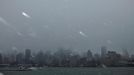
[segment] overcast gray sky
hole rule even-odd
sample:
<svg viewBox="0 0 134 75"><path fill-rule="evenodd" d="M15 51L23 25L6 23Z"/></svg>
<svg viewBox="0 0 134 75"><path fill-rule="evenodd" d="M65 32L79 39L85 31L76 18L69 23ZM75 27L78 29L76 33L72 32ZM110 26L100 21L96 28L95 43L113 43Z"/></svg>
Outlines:
<svg viewBox="0 0 134 75"><path fill-rule="evenodd" d="M132 0L0 0L0 50L4 51L5 50L10 50L15 49L22 50L26 48L29 48L34 50L45 49L53 49L61 47L68 48L76 49L77 50L81 50L92 49L92 51L96 52L100 52L100 47L102 46L106 46L110 49L115 49L113 50L119 51L123 48L127 48L128 49L130 53L134 53L134 1Z"/></svg>

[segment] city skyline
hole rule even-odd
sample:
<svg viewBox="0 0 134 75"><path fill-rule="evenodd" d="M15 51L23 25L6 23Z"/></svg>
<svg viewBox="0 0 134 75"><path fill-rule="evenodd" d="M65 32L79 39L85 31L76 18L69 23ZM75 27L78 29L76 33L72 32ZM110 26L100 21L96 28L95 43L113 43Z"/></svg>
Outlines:
<svg viewBox="0 0 134 75"><path fill-rule="evenodd" d="M123 67L133 66L134 57L134 53L133 55L129 55L127 51L128 50L123 50L123 54L121 54L115 51L110 51L104 46L102 46L101 49L101 54L95 53L95 54L89 49L85 52L78 53L74 52L76 51L68 50L61 48L54 52L49 51L45 51L45 52L41 50L36 52L34 52L30 49L25 49L25 51L23 52L13 52L9 54L0 53L0 64L1 66L5 64L6 65L8 66L8 64L12 66L22 65L24 66L28 65L35 66L39 66L58 67L97 67L101 66L103 67L104 65L110 67Z"/></svg>

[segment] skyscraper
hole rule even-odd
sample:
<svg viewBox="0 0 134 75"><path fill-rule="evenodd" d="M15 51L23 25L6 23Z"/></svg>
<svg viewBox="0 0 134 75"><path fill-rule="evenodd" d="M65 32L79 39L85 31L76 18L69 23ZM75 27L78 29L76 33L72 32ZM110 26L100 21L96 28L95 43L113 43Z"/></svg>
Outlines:
<svg viewBox="0 0 134 75"><path fill-rule="evenodd" d="M16 56L16 62L19 64L23 64L24 62L23 63L24 56L23 58L23 53L18 53Z"/></svg>
<svg viewBox="0 0 134 75"><path fill-rule="evenodd" d="M128 60L129 58L129 54L127 50L128 49L123 49L123 56L122 54L123 58L123 59Z"/></svg>
<svg viewBox="0 0 134 75"><path fill-rule="evenodd" d="M31 60L31 50L30 49L26 49L25 52L25 64L30 64Z"/></svg>
<svg viewBox="0 0 134 75"><path fill-rule="evenodd" d="M3 58L1 52L0 54L0 64L4 63L3 62Z"/></svg>
<svg viewBox="0 0 134 75"><path fill-rule="evenodd" d="M101 57L104 58L106 57L107 52L107 48L104 46L102 46L101 49Z"/></svg>
<svg viewBox="0 0 134 75"><path fill-rule="evenodd" d="M93 56L91 51L89 49L87 52L87 60L90 61L92 60Z"/></svg>

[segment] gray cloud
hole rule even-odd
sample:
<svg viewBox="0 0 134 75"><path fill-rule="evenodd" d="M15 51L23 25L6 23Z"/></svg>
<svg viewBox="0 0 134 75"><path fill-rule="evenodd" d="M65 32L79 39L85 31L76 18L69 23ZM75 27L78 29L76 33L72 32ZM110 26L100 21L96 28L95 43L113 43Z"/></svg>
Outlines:
<svg viewBox="0 0 134 75"><path fill-rule="evenodd" d="M114 49L123 48L128 48L129 52L132 53L134 48L133 43L134 45L134 28L134 14L133 16L134 10L134 2L131 0L40 0L36 1L30 0L13 0L11 1L7 0L3 0L1 1L0 2L0 35L1 33L0 39L0 43L1 47L0 48L4 50L9 50L14 46L21 50L26 48L37 49L49 48L53 49L58 48L62 46L64 47L77 49L80 50L87 49L89 48L94 49L94 52L98 52L100 51L99 47L104 45L111 49L114 48ZM14 27L15 32L3 25L10 25L7 23L11 23L12 27ZM32 27L32 31L29 32L29 31ZM83 36L87 38L85 38L81 37ZM20 36L22 37L18 37L18 35Z"/></svg>

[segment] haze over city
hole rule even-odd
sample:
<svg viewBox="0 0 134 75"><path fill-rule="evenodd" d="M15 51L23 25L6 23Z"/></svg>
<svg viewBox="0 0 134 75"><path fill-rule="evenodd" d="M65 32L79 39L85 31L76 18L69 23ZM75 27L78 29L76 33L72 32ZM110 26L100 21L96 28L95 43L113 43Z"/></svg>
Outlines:
<svg viewBox="0 0 134 75"><path fill-rule="evenodd" d="M5 51L16 50L22 51L26 49L37 50L54 50L61 47L80 51L81 50L86 50L91 49L93 53L97 52L101 52L100 51L101 46L105 46L110 50L114 50L118 52L122 51L122 47L123 48L127 49L130 54L134 54L134 20L134 14L133 16L134 10L134 1L132 0L83 0L85 1L79 0L40 0L36 1L30 0L1 0L0 3L0 50L1 52Z"/></svg>

